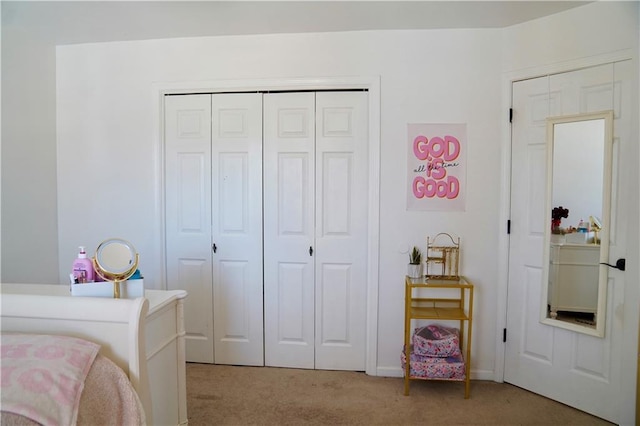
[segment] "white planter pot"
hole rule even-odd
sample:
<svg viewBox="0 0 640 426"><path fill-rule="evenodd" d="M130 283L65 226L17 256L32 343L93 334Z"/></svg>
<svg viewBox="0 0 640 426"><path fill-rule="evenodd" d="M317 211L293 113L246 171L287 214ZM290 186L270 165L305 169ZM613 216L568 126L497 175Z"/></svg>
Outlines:
<svg viewBox="0 0 640 426"><path fill-rule="evenodd" d="M422 264L408 264L408 270L407 275L411 278L421 278L422 276Z"/></svg>

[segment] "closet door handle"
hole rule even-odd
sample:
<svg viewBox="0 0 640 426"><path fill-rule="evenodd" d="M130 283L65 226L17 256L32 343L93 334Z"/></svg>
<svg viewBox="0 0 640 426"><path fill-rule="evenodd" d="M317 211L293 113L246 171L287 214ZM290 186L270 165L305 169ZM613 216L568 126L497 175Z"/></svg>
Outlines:
<svg viewBox="0 0 640 426"><path fill-rule="evenodd" d="M217 251L217 247L215 243L213 243L212 248L213 252L216 253Z"/></svg>
<svg viewBox="0 0 640 426"><path fill-rule="evenodd" d="M312 256L313 254L313 249L311 245L309 248L309 255Z"/></svg>

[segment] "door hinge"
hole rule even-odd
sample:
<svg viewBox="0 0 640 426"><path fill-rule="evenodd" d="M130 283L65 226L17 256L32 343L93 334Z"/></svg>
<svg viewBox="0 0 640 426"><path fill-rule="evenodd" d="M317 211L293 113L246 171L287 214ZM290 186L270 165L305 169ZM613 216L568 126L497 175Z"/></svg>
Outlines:
<svg viewBox="0 0 640 426"><path fill-rule="evenodd" d="M511 228L511 220L508 220L507 223L507 234L510 234Z"/></svg>
<svg viewBox="0 0 640 426"><path fill-rule="evenodd" d="M505 327L503 330L503 342L506 342L507 336L507 330Z"/></svg>
<svg viewBox="0 0 640 426"><path fill-rule="evenodd" d="M512 123L513 117L513 108L509 108L509 123Z"/></svg>

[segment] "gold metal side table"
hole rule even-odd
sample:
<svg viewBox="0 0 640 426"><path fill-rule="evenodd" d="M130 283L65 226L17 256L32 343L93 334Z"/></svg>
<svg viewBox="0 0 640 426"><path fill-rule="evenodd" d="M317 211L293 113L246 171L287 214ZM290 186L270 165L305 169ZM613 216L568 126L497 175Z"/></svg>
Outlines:
<svg viewBox="0 0 640 426"><path fill-rule="evenodd" d="M474 285L462 276L455 280L446 279L446 280L426 278L411 278L407 276L405 280L405 334L404 338L405 364L404 395L409 395L410 380L432 380L463 381L465 385L464 399L470 398L470 372ZM449 379L411 376L411 338L412 320L459 321L459 326L461 351L463 355L465 367L465 375L463 379ZM431 297L422 297L427 294Z"/></svg>

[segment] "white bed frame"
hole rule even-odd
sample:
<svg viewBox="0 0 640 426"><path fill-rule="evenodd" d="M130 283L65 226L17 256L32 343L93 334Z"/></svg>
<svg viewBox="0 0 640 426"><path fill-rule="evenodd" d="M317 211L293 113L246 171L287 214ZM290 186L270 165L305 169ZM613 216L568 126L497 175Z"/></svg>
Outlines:
<svg viewBox="0 0 640 426"><path fill-rule="evenodd" d="M145 353L145 319L150 306L146 298L128 299L117 299L61 297L65 291L68 297L68 286L0 284L1 295L0 328L2 333L11 332L68 335L92 341L101 345L100 354L109 358L127 374L142 403L148 424L153 424L147 364ZM60 287L61 295L46 295L52 287Z"/></svg>

